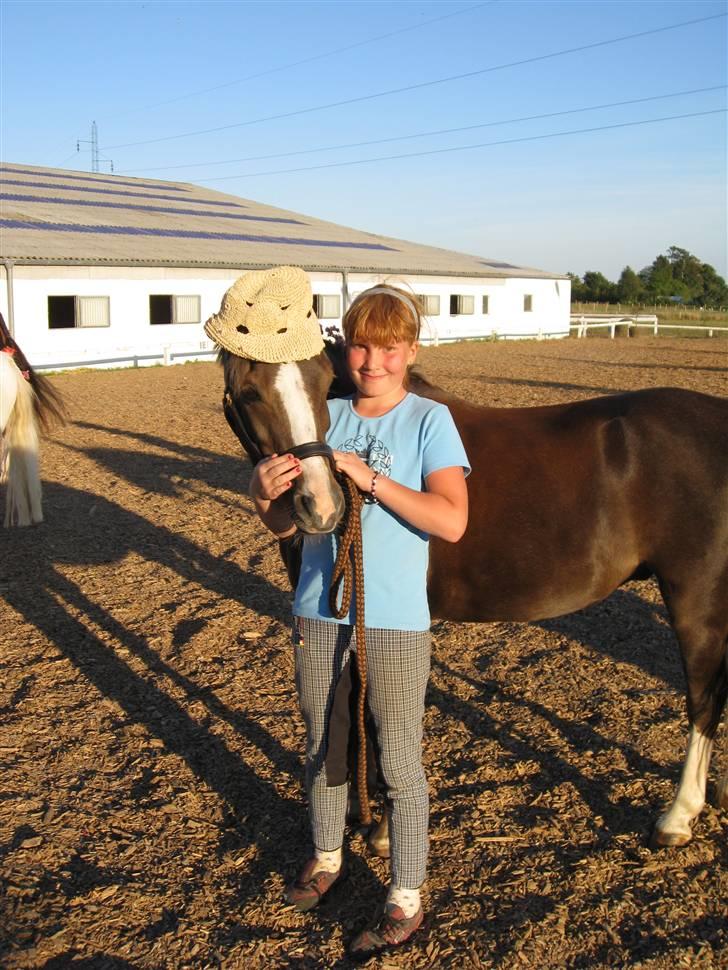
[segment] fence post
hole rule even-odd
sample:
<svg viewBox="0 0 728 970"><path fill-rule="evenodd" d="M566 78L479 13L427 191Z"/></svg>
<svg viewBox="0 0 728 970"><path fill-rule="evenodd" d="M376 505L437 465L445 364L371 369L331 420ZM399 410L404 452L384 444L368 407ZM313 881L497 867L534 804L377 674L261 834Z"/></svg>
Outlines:
<svg viewBox="0 0 728 970"><path fill-rule="evenodd" d="M169 366L171 363L171 349L169 345L165 345L163 349L163 362L164 366Z"/></svg>
<svg viewBox="0 0 728 970"><path fill-rule="evenodd" d="M610 328L610 333L611 339L615 338L616 329L616 325L615 323L611 323Z"/></svg>

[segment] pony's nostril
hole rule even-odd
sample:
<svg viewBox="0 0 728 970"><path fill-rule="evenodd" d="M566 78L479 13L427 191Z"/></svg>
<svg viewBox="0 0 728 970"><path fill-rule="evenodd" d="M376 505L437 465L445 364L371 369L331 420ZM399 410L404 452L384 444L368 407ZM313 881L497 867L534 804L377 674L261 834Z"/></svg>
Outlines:
<svg viewBox="0 0 728 970"><path fill-rule="evenodd" d="M249 329L247 326L243 325L238 325L236 328L238 332L242 333L243 334L247 334L249 333Z"/></svg>
<svg viewBox="0 0 728 970"><path fill-rule="evenodd" d="M315 510L315 500L309 493L302 493L299 497L299 502L303 512L311 517Z"/></svg>

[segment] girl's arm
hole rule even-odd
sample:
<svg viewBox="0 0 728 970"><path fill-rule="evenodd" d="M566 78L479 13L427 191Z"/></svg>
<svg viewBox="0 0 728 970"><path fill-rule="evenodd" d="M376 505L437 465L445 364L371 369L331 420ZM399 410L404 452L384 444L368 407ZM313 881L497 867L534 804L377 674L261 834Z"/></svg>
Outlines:
<svg viewBox="0 0 728 970"><path fill-rule="evenodd" d="M300 462L289 455L280 456L274 455L264 459L255 466L250 482L249 492L259 516L264 525L280 539L292 535L296 529L289 512L281 503L274 501L291 488L293 481L301 472Z"/></svg>
<svg viewBox="0 0 728 970"><path fill-rule="evenodd" d="M453 466L436 471L427 476L425 483L426 491L422 492L411 489L383 476L377 476L375 490L377 500L411 525L433 536L456 543L464 533L468 518L468 498L463 467ZM347 474L364 493L371 493L373 471L354 453L334 451L337 469Z"/></svg>

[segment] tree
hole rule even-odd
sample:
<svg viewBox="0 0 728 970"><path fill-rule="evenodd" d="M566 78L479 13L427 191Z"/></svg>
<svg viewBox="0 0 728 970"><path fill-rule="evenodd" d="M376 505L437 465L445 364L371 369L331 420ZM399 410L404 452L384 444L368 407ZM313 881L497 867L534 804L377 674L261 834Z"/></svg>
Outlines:
<svg viewBox="0 0 728 970"><path fill-rule="evenodd" d="M607 279L602 273L595 271L589 271L584 274L583 282L587 301L600 302L610 302L614 295L614 284Z"/></svg>
<svg viewBox="0 0 728 970"><path fill-rule="evenodd" d="M701 306L712 307L723 307L728 306L728 285L724 279L719 275L711 265L704 263L701 264L702 276L702 292L700 296L699 302Z"/></svg>
<svg viewBox="0 0 728 970"><path fill-rule="evenodd" d="M572 284L572 301L577 302L664 303L677 298L683 302L706 307L725 307L728 303L728 285L712 266L702 262L687 250L676 246L670 246L666 253L658 255L651 264L637 273L629 266L624 267L618 283L614 284L598 271L587 271L582 279L572 272L568 274Z"/></svg>
<svg viewBox="0 0 728 970"><path fill-rule="evenodd" d="M685 249L672 245L666 253L658 256L649 267L642 270L639 275L644 284L647 295L657 303L678 297L685 302L710 307L724 306L728 300L728 287L724 281L709 264L701 263L699 259Z"/></svg>
<svg viewBox="0 0 728 970"><path fill-rule="evenodd" d="M585 288L581 278L575 274L570 272L566 274L571 281L571 302L581 302L586 301Z"/></svg>
<svg viewBox="0 0 728 970"><path fill-rule="evenodd" d="M644 294L644 286L643 282L635 271L629 266L625 266L622 272L616 287L618 302L622 303L633 304L640 302Z"/></svg>

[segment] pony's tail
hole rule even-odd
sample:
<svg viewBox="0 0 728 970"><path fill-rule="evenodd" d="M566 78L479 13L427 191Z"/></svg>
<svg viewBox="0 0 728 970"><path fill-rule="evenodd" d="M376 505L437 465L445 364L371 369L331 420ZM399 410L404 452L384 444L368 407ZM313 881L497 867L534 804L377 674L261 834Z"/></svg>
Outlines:
<svg viewBox="0 0 728 970"><path fill-rule="evenodd" d="M43 431L48 432L56 425L64 425L67 420L67 413L62 397L49 380L45 377L38 374L30 364L22 350L12 336L0 312L0 351L4 348L10 348L15 363L21 372L27 375L27 379L34 392L33 403L36 417Z"/></svg>
<svg viewBox="0 0 728 970"><path fill-rule="evenodd" d="M44 432L48 432L58 425L64 425L68 419L66 408L62 397L50 381L36 372L28 365L27 370L29 374L29 382L33 392L33 405L37 419Z"/></svg>
<svg viewBox="0 0 728 970"><path fill-rule="evenodd" d="M39 439L35 403L35 393L29 381L25 379L19 369L13 364L8 370L15 378L17 384L15 403L3 436L2 455L0 462L0 480L7 479L6 509L4 522L5 526L26 526L43 520L41 501L41 485L39 471Z"/></svg>

